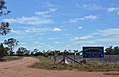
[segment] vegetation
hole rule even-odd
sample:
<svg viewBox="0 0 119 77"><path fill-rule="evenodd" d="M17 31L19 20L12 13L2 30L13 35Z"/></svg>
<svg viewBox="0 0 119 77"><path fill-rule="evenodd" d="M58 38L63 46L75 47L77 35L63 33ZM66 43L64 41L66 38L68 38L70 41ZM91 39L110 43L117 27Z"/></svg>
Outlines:
<svg viewBox="0 0 119 77"><path fill-rule="evenodd" d="M17 52L16 52L18 56L28 56L30 53L30 51L23 47L19 47L21 48L18 48Z"/></svg>
<svg viewBox="0 0 119 77"><path fill-rule="evenodd" d="M10 30L10 26L9 22L1 22L0 27L0 35L5 35L9 33L11 29ZM6 2L4 0L0 0L0 16L7 15L12 11L7 10ZM7 47L4 47L2 42L0 45L0 58L2 58L7 55L8 55L8 50L11 50Z"/></svg>
<svg viewBox="0 0 119 77"><path fill-rule="evenodd" d="M17 40L13 38L8 38L10 39L5 40L3 44L7 45L10 49L10 55L13 55L14 52L13 51L14 46L18 45L19 40L18 42Z"/></svg>
<svg viewBox="0 0 119 77"><path fill-rule="evenodd" d="M0 45L0 57L2 58L4 56L8 55L9 48L8 47L4 47L2 43Z"/></svg>
<svg viewBox="0 0 119 77"><path fill-rule="evenodd" d="M9 22L1 22L0 27L0 33L1 35L5 35L9 33L11 29L10 28ZM0 0L0 16L7 15L12 11L7 10L6 2L4 0Z"/></svg>
<svg viewBox="0 0 119 77"><path fill-rule="evenodd" d="M6 61L10 61L22 59L24 57L12 56L7 56L5 57Z"/></svg>
<svg viewBox="0 0 119 77"><path fill-rule="evenodd" d="M119 71L119 65L117 64L100 64L94 63L80 64L75 64L77 63L73 64L55 64L54 66L54 64L51 60L47 59L42 59L44 58L41 59L40 57L40 61L36 63L35 63L31 66L29 67L42 69L55 70L71 70L75 69L81 71L90 71L88 72L95 71L102 71L100 72L109 71Z"/></svg>
<svg viewBox="0 0 119 77"><path fill-rule="evenodd" d="M104 54L109 55L119 55L119 47L118 46L114 47L111 46L105 49L106 53Z"/></svg>

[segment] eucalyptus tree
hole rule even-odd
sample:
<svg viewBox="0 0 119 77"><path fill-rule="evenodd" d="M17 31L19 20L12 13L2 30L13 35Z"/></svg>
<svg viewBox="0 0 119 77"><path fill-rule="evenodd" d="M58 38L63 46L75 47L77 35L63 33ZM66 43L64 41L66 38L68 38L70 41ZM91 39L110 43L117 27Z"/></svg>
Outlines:
<svg viewBox="0 0 119 77"><path fill-rule="evenodd" d="M2 43L0 45L0 58L1 58L7 55L9 53L7 51L10 49L8 47L4 47Z"/></svg>
<svg viewBox="0 0 119 77"><path fill-rule="evenodd" d="M19 47L21 48L18 48L17 52L16 52L18 56L22 56L29 55L30 51L23 47Z"/></svg>
<svg viewBox="0 0 119 77"><path fill-rule="evenodd" d="M9 22L1 22L0 27L0 33L1 35L5 35L9 33L11 29L10 28ZM0 16L7 15L12 11L7 10L6 2L4 0L0 0Z"/></svg>
<svg viewBox="0 0 119 77"><path fill-rule="evenodd" d="M7 45L10 49L10 55L13 55L14 51L13 53L13 48L17 45L18 45L19 40L18 42L17 40L13 38L8 38L10 39L4 40L3 44Z"/></svg>
<svg viewBox="0 0 119 77"><path fill-rule="evenodd" d="M8 10L6 4L5 0L0 0L0 16L7 15L12 11L10 11Z"/></svg>

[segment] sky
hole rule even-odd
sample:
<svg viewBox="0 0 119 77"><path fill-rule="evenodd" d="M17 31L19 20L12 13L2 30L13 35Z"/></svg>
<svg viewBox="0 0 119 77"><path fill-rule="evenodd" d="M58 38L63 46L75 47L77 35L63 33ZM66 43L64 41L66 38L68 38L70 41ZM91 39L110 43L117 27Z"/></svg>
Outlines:
<svg viewBox="0 0 119 77"><path fill-rule="evenodd" d="M76 49L81 50L83 46L102 46L106 47L111 46L118 46L119 44L119 0L16 0L10 1L12 0L6 0L7 5L8 9L12 11L9 15L0 17L1 23L2 21L7 22L9 22L12 29L10 33L5 36L0 35L0 42L2 42L6 39L10 38L14 38L18 40L20 44L15 48L24 47L30 50L36 49L43 50L51 50L58 49L56 50L72 49L70 50Z"/></svg>

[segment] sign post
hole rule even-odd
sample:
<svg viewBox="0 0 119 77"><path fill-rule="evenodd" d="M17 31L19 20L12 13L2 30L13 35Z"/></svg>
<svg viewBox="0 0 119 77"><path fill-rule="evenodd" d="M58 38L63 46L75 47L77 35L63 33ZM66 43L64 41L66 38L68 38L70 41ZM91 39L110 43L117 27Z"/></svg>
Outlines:
<svg viewBox="0 0 119 77"><path fill-rule="evenodd" d="M104 47L83 47L83 58L104 58Z"/></svg>

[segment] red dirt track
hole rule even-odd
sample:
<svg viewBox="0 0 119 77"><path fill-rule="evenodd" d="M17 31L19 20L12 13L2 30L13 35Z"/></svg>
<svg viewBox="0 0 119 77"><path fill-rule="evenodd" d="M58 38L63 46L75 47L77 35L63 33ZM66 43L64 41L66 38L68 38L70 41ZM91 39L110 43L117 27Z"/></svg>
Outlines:
<svg viewBox="0 0 119 77"><path fill-rule="evenodd" d="M119 75L106 75L102 74L105 72L87 72L73 71L67 70L63 71L51 70L45 70L41 69L29 68L27 66L31 65L39 60L35 59L37 58L26 57L24 58L23 59L9 62L1 62L0 65L0 77L119 77Z"/></svg>

